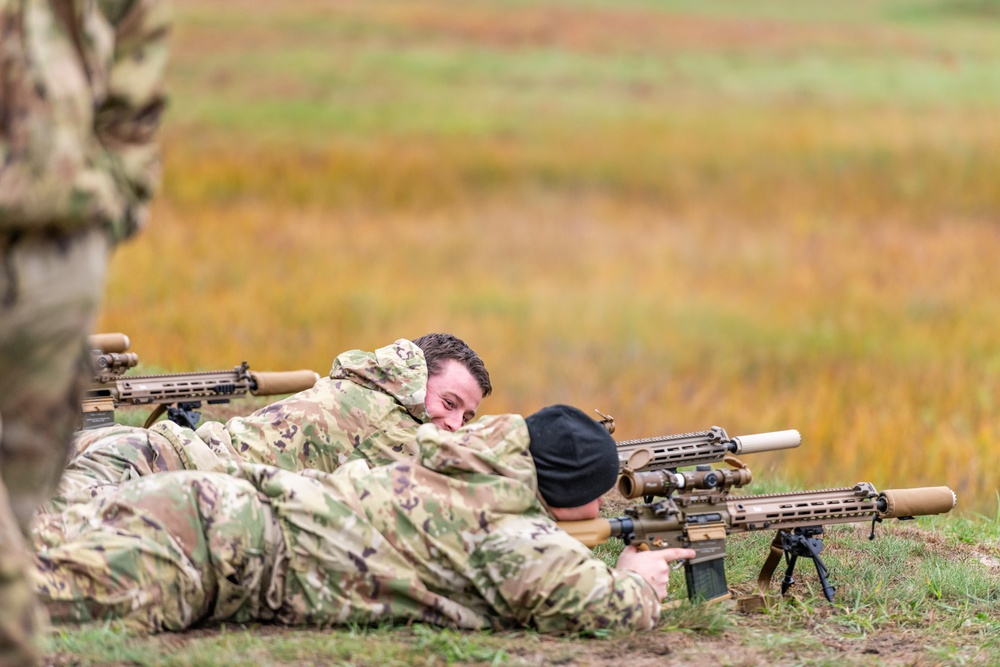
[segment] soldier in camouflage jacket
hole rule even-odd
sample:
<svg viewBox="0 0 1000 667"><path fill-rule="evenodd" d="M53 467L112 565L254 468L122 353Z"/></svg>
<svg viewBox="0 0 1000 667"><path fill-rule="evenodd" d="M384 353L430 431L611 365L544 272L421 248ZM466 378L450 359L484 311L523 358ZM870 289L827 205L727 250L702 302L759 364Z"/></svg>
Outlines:
<svg viewBox="0 0 1000 667"><path fill-rule="evenodd" d="M240 476L200 472L178 472L139 478L87 503L41 517L35 587L56 623L87 623L116 617L143 631L178 631L205 623L258 621L319 627L333 624L418 621L469 629L531 627L547 633L612 628L650 629L656 624L672 559L694 557L690 550L635 551L630 546L613 569L555 524L561 512L600 507L600 496L613 485L619 467L614 442L601 426L577 409L555 405L525 419L516 415L486 417L453 433L428 424L417 429L418 458L371 469L359 459L331 473L309 470L296 473L258 464L240 464ZM581 504L559 510L566 500Z"/></svg>
<svg viewBox="0 0 1000 667"><path fill-rule="evenodd" d="M247 417L235 417L226 423L206 422L195 431L166 420L156 423L150 429L116 426L82 432L76 441L78 453L68 464L55 498L41 507L42 513L57 511L104 491L107 486L152 473L181 470L234 472L240 463L262 463L288 470L315 469L330 472L349 461L360 459L373 466L416 456L414 439L418 426L429 421L452 431L470 419L492 387L481 359L461 340L449 334L429 334L413 341L401 339L372 353L354 349L337 356L329 377L319 381L314 387L256 411Z"/></svg>

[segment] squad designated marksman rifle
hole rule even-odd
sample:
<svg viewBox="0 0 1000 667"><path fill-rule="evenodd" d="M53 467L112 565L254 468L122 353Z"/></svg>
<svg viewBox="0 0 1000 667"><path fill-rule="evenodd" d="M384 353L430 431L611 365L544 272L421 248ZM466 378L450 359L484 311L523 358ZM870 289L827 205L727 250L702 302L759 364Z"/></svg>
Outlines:
<svg viewBox="0 0 1000 667"><path fill-rule="evenodd" d="M128 376L124 373L138 364L137 354L128 352L130 342L127 335L116 333L94 335L89 338L93 355L94 377L82 400L82 429L91 429L114 424L114 411L122 405L156 405L144 424L148 428L166 411L169 420L194 429L201 416L198 410L203 402L210 404L226 403L249 393L255 396L290 394L311 388L321 377L312 370L277 372L251 372L246 361L230 370L136 376Z"/></svg>
<svg viewBox="0 0 1000 667"><path fill-rule="evenodd" d="M798 430L792 429L741 436L730 437L722 427L714 426L707 430L679 434L617 441L620 471L629 468L636 471L670 469L722 462L728 455L745 454L794 448L801 444L801 436ZM616 431L614 418L597 410L602 419L598 421L612 434Z"/></svg>
<svg viewBox="0 0 1000 667"><path fill-rule="evenodd" d="M750 609L766 605L773 599L769 591L773 572L783 557L787 565L780 592L783 596L794 582L793 569L800 556L814 561L825 597L832 602L834 589L828 582L828 571L821 558L823 526L851 522L872 522L871 540L875 538L875 524L890 518L904 519L949 512L956 504L956 495L946 486L877 491L873 485L864 481L852 487L748 496L729 495L730 489L746 486L753 479L750 470L731 454L725 461L732 467L718 470L702 464L695 471L679 472L667 469L637 470L627 466L619 479L618 490L627 499L644 498L644 503L626 509L623 517L559 523L562 528L588 546L595 546L615 537L641 548L659 549L675 547L695 549L697 557L683 563L689 600L714 600L731 598L723 565L728 535L752 531L777 530L758 580L758 595L740 600L740 609Z"/></svg>

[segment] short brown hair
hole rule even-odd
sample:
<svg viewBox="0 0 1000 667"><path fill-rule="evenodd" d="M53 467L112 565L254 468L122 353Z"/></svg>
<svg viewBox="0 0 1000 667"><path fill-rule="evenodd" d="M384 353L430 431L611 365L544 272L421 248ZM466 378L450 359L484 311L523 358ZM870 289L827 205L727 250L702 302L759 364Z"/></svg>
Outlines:
<svg viewBox="0 0 1000 667"><path fill-rule="evenodd" d="M465 342L451 334L441 333L430 333L411 341L423 351L427 366L429 375L434 375L440 372L442 365L449 360L455 360L459 362L467 369L477 382L481 389L484 398L490 395L492 390L489 374L481 358Z"/></svg>

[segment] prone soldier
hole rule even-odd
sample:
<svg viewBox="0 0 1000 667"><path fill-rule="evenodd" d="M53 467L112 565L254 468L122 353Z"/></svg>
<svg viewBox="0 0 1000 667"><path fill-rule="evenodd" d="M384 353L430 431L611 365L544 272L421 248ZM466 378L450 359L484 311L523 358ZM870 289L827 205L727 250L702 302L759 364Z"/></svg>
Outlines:
<svg viewBox="0 0 1000 667"><path fill-rule="evenodd" d="M248 416L236 417L225 423L207 422L195 430L167 421L158 422L148 429L118 426L81 432L76 442L78 454L69 462L55 497L41 508L42 513L57 511L132 478L165 471L186 470L234 472L240 463L262 463L288 470L314 469L330 472L348 461L362 459L372 466L416 457L415 435L419 426L427 421L453 432L473 417L482 400L493 391L489 375L480 357L462 340L450 334L432 333L410 341L403 338L373 352L352 349L337 356L329 377L319 380L312 388L262 408Z"/></svg>
<svg viewBox="0 0 1000 667"><path fill-rule="evenodd" d="M467 628L533 627L545 633L615 628L650 629L656 624L669 579L669 561L693 557L691 549L640 551L627 547L613 569L557 526L556 521L596 518L603 497L618 477L618 457L614 441L604 427L576 408L551 406L525 418L515 415L485 417L454 432L426 423L417 430L418 457L370 469L360 458L330 473L312 470L296 473L258 464L241 464L239 476L201 472L174 472L135 479L88 503L42 517L37 546L35 588L56 623L88 623L117 617L133 628L151 632L181 630L205 623L266 621L279 624L319 626L386 621L423 622Z"/></svg>

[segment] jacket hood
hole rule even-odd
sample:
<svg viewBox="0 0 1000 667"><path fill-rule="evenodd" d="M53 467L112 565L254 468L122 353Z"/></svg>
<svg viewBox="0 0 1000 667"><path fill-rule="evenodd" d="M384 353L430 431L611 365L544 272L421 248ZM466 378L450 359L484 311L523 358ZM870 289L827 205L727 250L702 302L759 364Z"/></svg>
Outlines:
<svg viewBox="0 0 1000 667"><path fill-rule="evenodd" d="M333 379L344 379L367 388L386 393L402 406L417 420L425 424L429 419L425 404L428 372L425 358L421 349L409 340L401 338L390 345L368 352L361 350L351 350L338 355L335 359L329 377Z"/></svg>
<svg viewBox="0 0 1000 667"><path fill-rule="evenodd" d="M533 497L538 489L535 466L528 449L530 443L527 426L523 417L513 414L483 417L451 433L432 424L423 424L417 431L417 442L421 464L426 468L454 477L470 475L499 477L525 486Z"/></svg>

